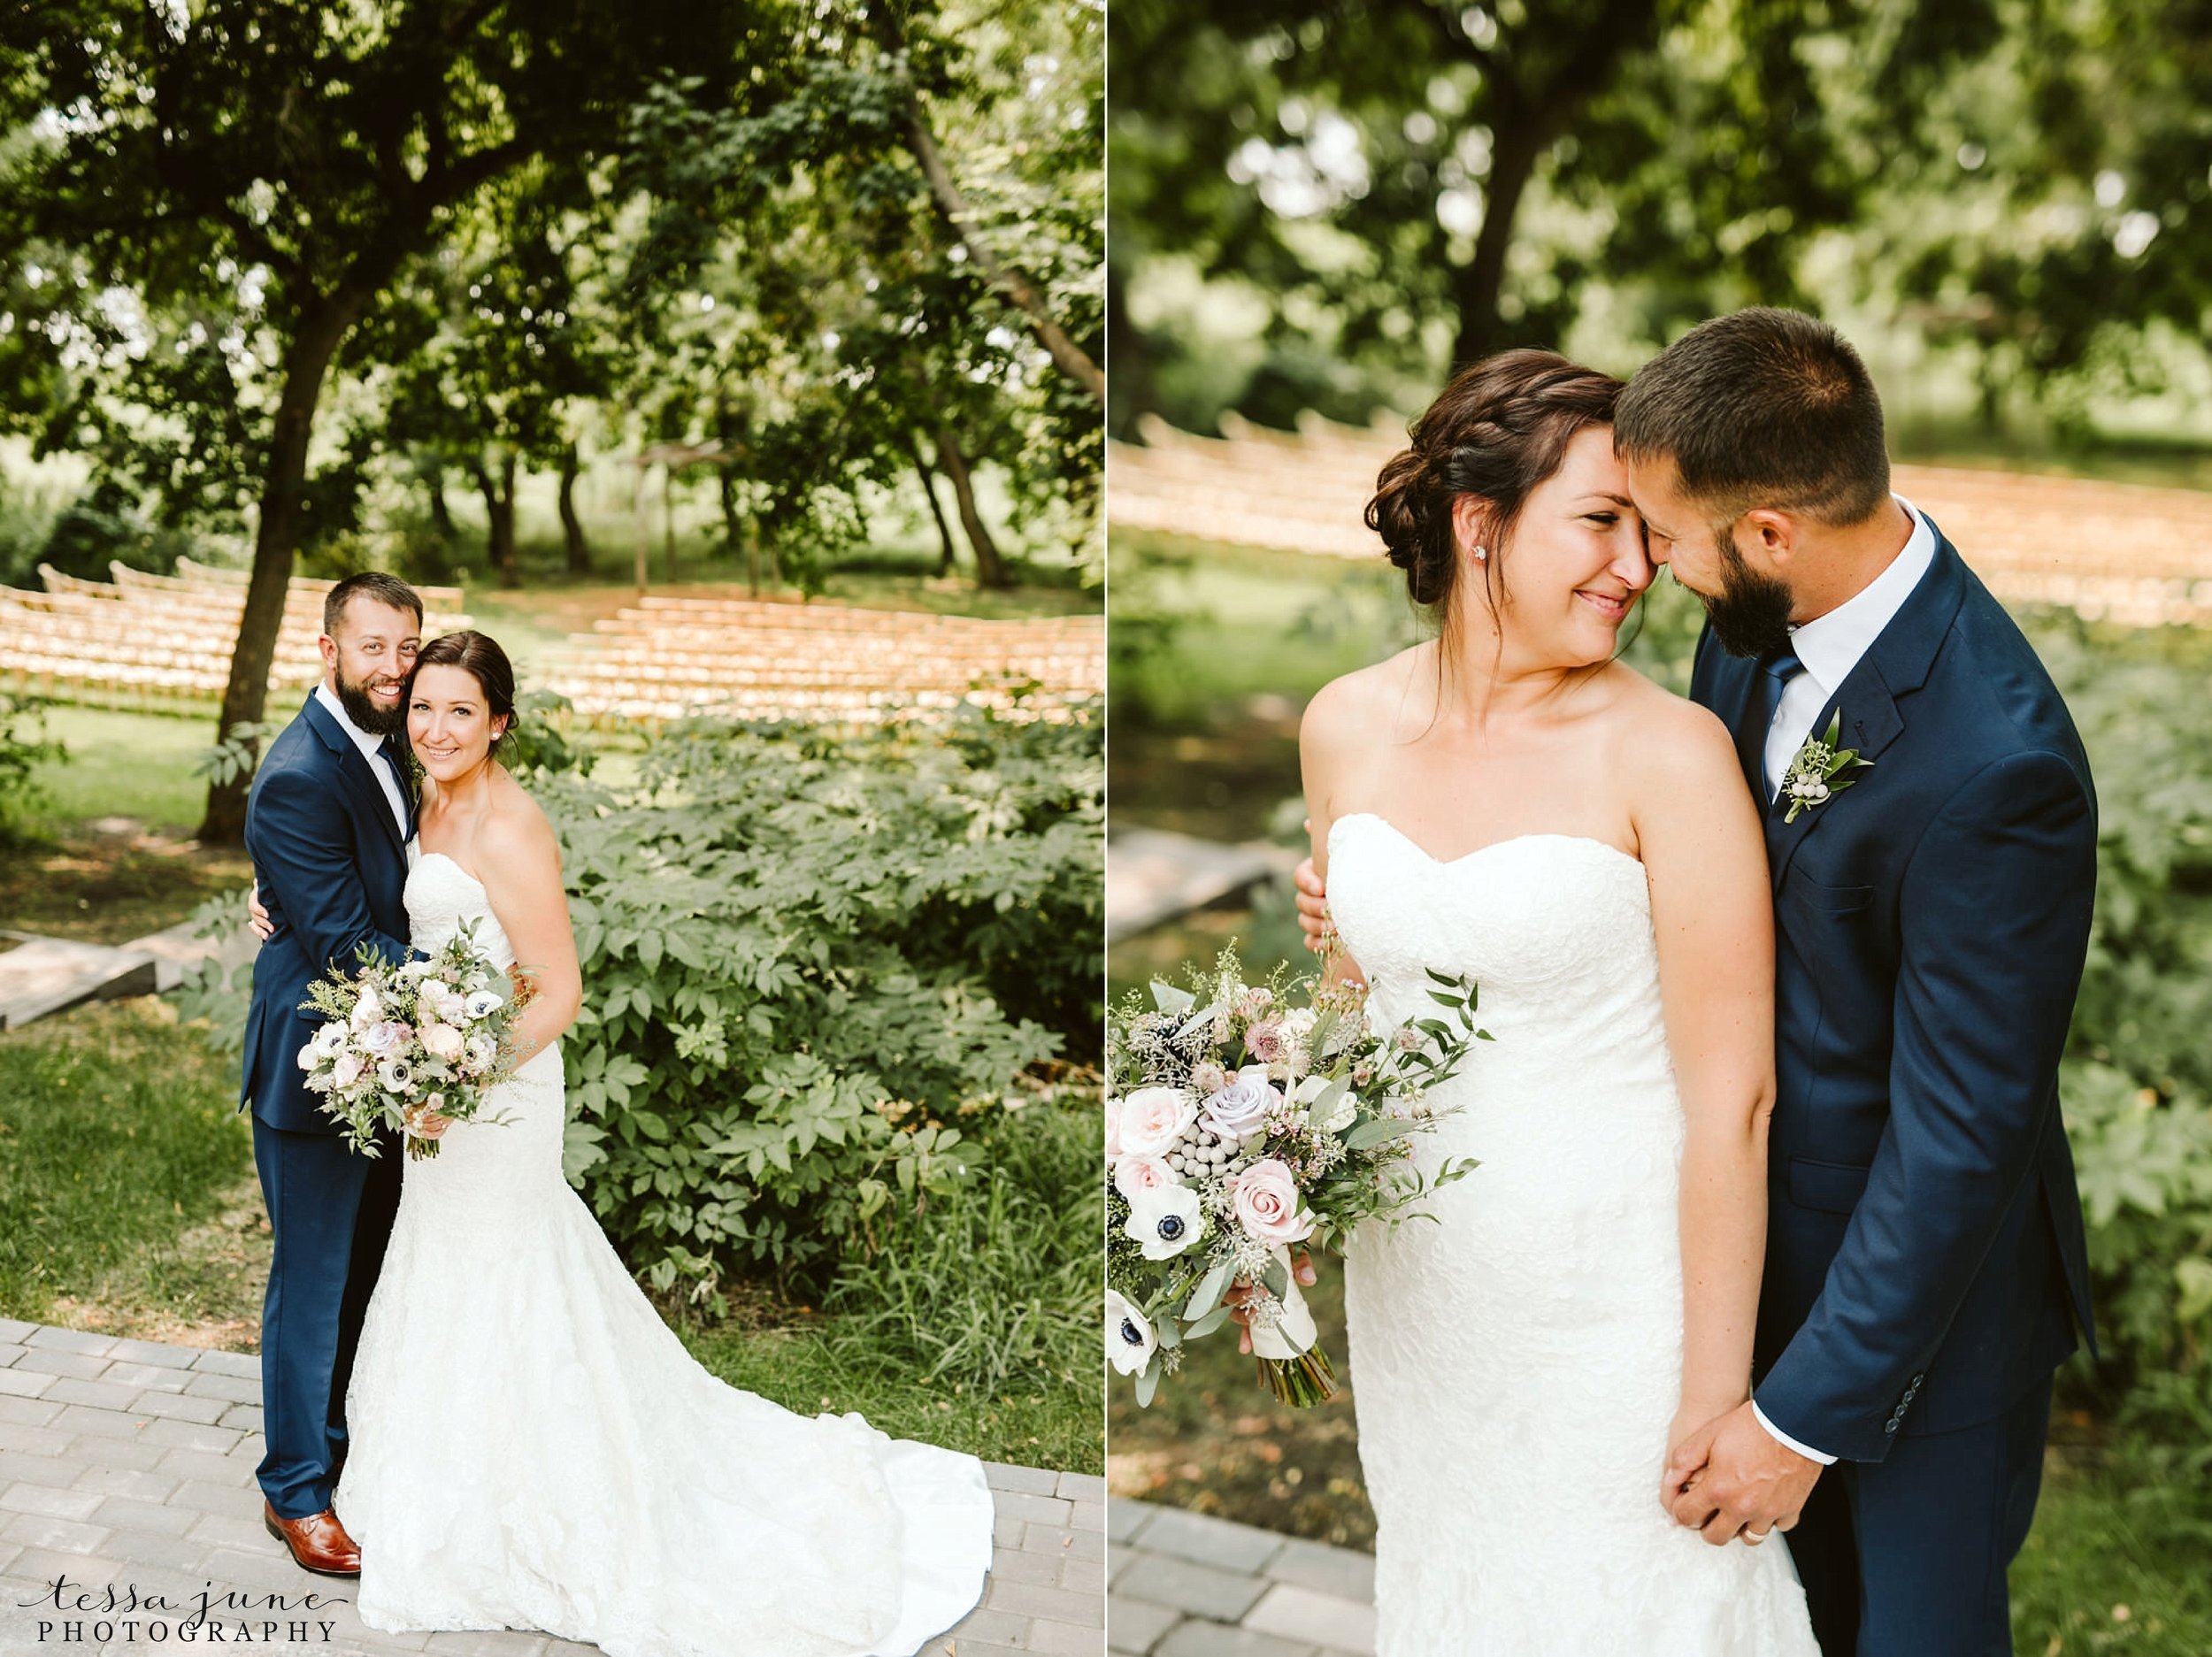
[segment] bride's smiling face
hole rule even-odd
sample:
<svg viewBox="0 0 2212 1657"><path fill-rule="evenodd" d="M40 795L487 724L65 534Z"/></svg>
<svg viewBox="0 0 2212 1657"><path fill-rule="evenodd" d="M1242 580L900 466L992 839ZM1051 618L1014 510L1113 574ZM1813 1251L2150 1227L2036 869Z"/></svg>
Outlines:
<svg viewBox="0 0 2212 1657"><path fill-rule="evenodd" d="M408 702L407 725L410 744L427 775L442 784L470 772L488 760L494 741L503 731L507 720L492 713L484 688L469 671L455 665L432 664L417 669Z"/></svg>
<svg viewBox="0 0 2212 1657"><path fill-rule="evenodd" d="M1530 665L1585 665L1607 660L1616 652L1620 627L1655 576L1641 523L1630 495L1626 470L1614 455L1610 426L1588 426L1570 439L1559 468L1528 494L1502 554L1489 548L1496 565L1486 582L1484 566L1469 556L1467 592L1478 610L1491 606L1509 651ZM1485 546L1482 502L1463 495L1454 510L1462 547Z"/></svg>

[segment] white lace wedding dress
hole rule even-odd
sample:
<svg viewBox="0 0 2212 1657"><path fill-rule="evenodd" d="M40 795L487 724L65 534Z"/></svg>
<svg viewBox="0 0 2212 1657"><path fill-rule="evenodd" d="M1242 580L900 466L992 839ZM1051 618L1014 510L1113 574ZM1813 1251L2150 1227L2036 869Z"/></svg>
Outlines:
<svg viewBox="0 0 2212 1657"><path fill-rule="evenodd" d="M363 1555L359 1611L378 1630L532 1629L596 1645L617 1657L906 1657L976 1604L991 1554L993 1505L975 1458L887 1437L856 1415L803 1417L718 1381L692 1359L626 1274L596 1221L563 1178L564 1074L557 1046L535 1056L493 1097L511 1124L457 1124L435 1158L406 1164L401 1206L363 1333L347 1400L351 1450L334 1500ZM416 947L434 951L465 919L503 968L513 955L480 884L442 854L426 854L412 869L405 897Z"/></svg>
<svg viewBox="0 0 2212 1657"><path fill-rule="evenodd" d="M1685 1124L1665 1039L1646 871L1639 862L1601 841L1559 835L1525 835L1441 863L1380 817L1356 813L1332 826L1327 871L1331 912L1381 1012L1396 1018L1428 1013L1425 967L1476 979L1481 1023L1494 1036L1435 1096L1464 1107L1415 1145L1422 1164L1471 1155L1483 1166L1440 1193L1425 1221L1358 1240L1346 1263L1349 1357L1362 1463L1378 1520L1377 1593L1380 1657L1818 1657L1786 1539L1715 1548L1661 1507L1660 1483L1680 1380L1683 1318L1677 1189Z"/></svg>

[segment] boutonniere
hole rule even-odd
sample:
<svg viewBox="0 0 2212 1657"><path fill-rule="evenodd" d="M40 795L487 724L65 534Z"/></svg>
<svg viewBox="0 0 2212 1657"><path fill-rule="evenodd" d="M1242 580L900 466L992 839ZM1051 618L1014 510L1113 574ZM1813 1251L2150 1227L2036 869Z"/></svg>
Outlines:
<svg viewBox="0 0 2212 1657"><path fill-rule="evenodd" d="M1792 825L1799 815L1827 802L1835 794L1854 785L1862 771L1871 767L1872 762L1861 757L1856 749L1839 749L1841 716L1838 708L1823 736L1817 740L1809 737L1795 755L1781 783L1781 796L1790 802L1784 823Z"/></svg>

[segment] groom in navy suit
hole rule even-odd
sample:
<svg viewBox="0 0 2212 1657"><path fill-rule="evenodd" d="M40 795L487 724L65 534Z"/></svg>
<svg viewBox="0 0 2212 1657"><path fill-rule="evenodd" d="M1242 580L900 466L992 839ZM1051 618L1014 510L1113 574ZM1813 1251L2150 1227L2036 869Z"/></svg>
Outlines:
<svg viewBox="0 0 2212 1657"><path fill-rule="evenodd" d="M353 1153L305 1085L298 1056L322 1021L300 1009L310 985L335 964L350 970L363 944L396 963L410 957L403 895L416 809L403 755L403 687L421 641L422 607L414 590L390 575L366 572L341 581L327 597L320 641L326 677L261 760L249 799L245 837L272 929L255 963L241 1098L252 1110L257 1166L273 1231L274 1253L263 1313L262 1362L266 1454L258 1468L266 1524L305 1569L332 1575L358 1574L359 1553L332 1510L332 1491L345 1449L344 1398L357 1343L397 1206L401 1176L396 1141L374 1160Z"/></svg>
<svg viewBox="0 0 2212 1657"><path fill-rule="evenodd" d="M1675 1517L1719 1544L1786 1529L1826 1657L1974 1657L2011 1652L2005 1574L2033 1518L2055 1368L2093 1331L2083 1224L2058 1099L2057 1071L2085 955L2095 884L2096 804L2086 759L2062 700L2023 635L1934 525L1891 492L1878 397L1858 356L1831 327L1795 312L1755 309L1701 325L1641 369L1620 402L1615 435L1653 551L1708 607L1691 694L1730 725L1763 817L1776 903L1778 1092L1770 1141L1770 1221L1751 1400L1686 1444L1667 1475Z"/></svg>

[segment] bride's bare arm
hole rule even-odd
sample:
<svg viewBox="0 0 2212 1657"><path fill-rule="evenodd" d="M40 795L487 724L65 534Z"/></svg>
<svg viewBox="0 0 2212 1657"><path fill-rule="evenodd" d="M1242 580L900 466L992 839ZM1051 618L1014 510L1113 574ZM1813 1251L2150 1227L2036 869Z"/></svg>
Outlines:
<svg viewBox="0 0 2212 1657"><path fill-rule="evenodd" d="M1672 702L1626 763L1633 767L1635 826L1650 886L1667 1039L1686 1119L1679 1195L1685 1312L1684 1376L1674 1441L1741 1404L1748 1398L1753 1340L1765 1242L1768 1130L1774 1103L1772 911L1763 840L1732 742L1718 719L1692 704Z"/></svg>
<svg viewBox="0 0 2212 1657"><path fill-rule="evenodd" d="M1317 884L1325 885L1327 878L1327 846L1332 825L1341 809L1338 795L1347 779L1348 763L1360 740L1357 696L1350 680L1340 679L1323 687L1308 705L1300 725L1301 771L1310 840L1310 858L1300 872L1310 870ZM1363 980L1359 967L1340 947L1329 963L1326 977L1332 980ZM1307 930L1317 937L1318 921Z"/></svg>
<svg viewBox="0 0 2212 1657"><path fill-rule="evenodd" d="M572 1024L581 1006L580 974L562 877L557 841L549 823L533 802L525 802L520 809L501 810L480 830L476 849L480 874L494 910L513 948L518 979L527 978L535 994L518 1021L515 1033L525 1055L534 1054L560 1036Z"/></svg>

